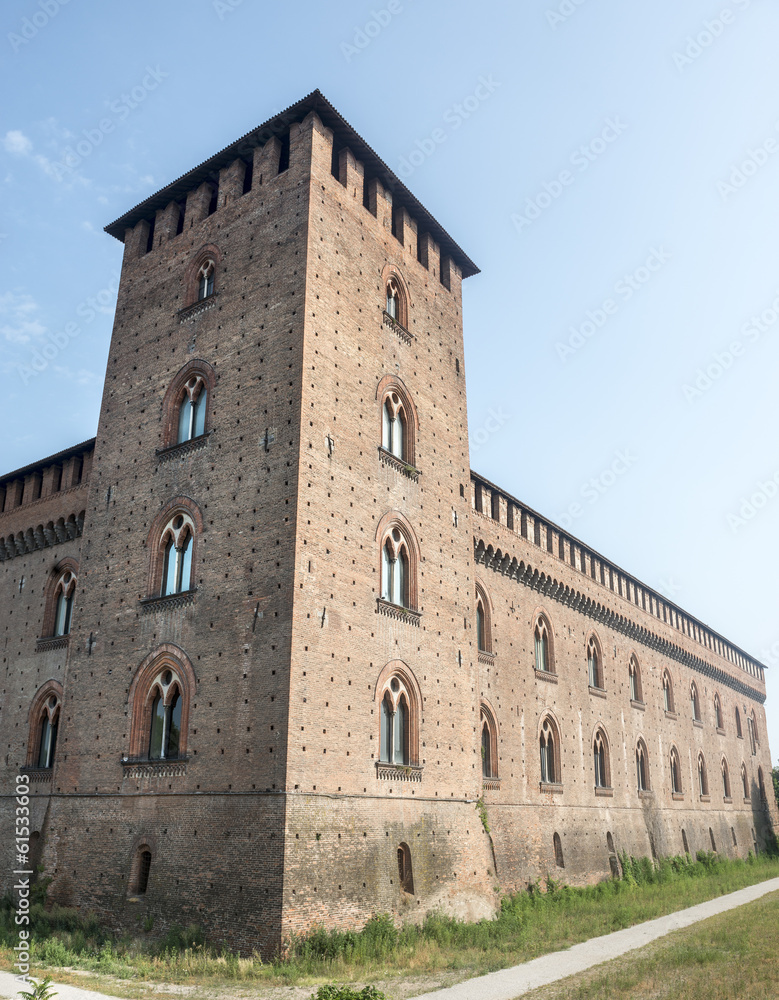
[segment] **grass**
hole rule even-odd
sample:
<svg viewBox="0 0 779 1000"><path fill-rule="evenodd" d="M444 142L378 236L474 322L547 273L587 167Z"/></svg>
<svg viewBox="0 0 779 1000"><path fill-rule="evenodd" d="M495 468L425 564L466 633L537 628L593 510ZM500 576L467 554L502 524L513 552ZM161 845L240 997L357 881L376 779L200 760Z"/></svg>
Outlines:
<svg viewBox="0 0 779 1000"><path fill-rule="evenodd" d="M776 929L779 924L779 895L772 895L673 934L645 948L590 971L525 995L526 1000L665 1000L764 1000L779 996L779 950L776 946Z"/></svg>
<svg viewBox="0 0 779 1000"><path fill-rule="evenodd" d="M55 968L68 968L131 981L174 984L263 983L267 986L320 983L324 981L352 982L446 973L460 979L504 968L587 939L647 920L779 875L779 861L765 856L733 861L700 852L695 860L687 856L661 860L622 858L623 877L584 888L573 888L548 879L543 888L536 884L527 891L504 897L498 919L469 924L434 913L420 926L408 924L398 928L387 914L374 916L361 931L327 931L321 927L306 937L292 941L287 956L265 963L258 956L244 957L208 944L199 930L174 928L160 940L140 931L135 937L111 935L96 919L67 908L34 906L31 954L34 975ZM13 910L8 903L0 913L0 963L10 969L16 934Z"/></svg>

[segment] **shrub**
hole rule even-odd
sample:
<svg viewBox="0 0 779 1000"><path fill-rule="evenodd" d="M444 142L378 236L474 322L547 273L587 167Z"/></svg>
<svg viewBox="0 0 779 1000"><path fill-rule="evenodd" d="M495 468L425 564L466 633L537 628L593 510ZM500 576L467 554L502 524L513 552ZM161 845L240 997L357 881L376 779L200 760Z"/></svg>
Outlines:
<svg viewBox="0 0 779 1000"><path fill-rule="evenodd" d="M311 1000L386 1000L385 994L379 991L374 986L366 986L360 992L348 986L326 985L320 987L316 994L311 994Z"/></svg>

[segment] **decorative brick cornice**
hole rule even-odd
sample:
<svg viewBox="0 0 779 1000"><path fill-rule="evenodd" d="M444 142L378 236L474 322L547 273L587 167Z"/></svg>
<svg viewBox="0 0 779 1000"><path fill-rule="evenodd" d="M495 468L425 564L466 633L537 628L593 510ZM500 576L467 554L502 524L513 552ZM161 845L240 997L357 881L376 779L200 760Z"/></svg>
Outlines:
<svg viewBox="0 0 779 1000"><path fill-rule="evenodd" d="M421 612L415 609L404 608L377 597L377 613L399 620L418 627L420 623L421 616Z"/></svg>
<svg viewBox="0 0 779 1000"><path fill-rule="evenodd" d="M496 658L496 654L483 650L479 650L477 656L478 654L478 661L481 663L489 666L494 665Z"/></svg>
<svg viewBox="0 0 779 1000"><path fill-rule="evenodd" d="M174 609L193 603L196 589L174 594L168 595L161 597L151 597L143 599L139 602L141 606L142 613L148 613L154 611L162 611Z"/></svg>
<svg viewBox="0 0 779 1000"><path fill-rule="evenodd" d="M666 658L680 663L721 685L726 686L761 705L765 703L766 696L725 671L692 654L680 646L661 637L624 615L619 614L566 584L554 578L521 560L486 546L482 540L474 538L474 557L476 562L515 581L528 589L533 590L590 618L644 646L657 651Z"/></svg>
<svg viewBox="0 0 779 1000"><path fill-rule="evenodd" d="M534 672L537 679L550 683L558 684L559 680L557 674L551 671L534 669Z"/></svg>
<svg viewBox="0 0 779 1000"><path fill-rule="evenodd" d="M500 790L500 778L489 777L491 778L483 777L483 790Z"/></svg>
<svg viewBox="0 0 779 1000"><path fill-rule="evenodd" d="M380 460L382 464L398 472L413 481L417 482L421 473L416 468L393 455L380 445L378 449Z"/></svg>
<svg viewBox="0 0 779 1000"><path fill-rule="evenodd" d="M400 781L421 782L423 768L419 765L406 765L394 764L386 762L376 762L376 774L379 779Z"/></svg>
<svg viewBox="0 0 779 1000"><path fill-rule="evenodd" d="M189 306L178 311L177 315L180 322L184 322L193 319L205 311L213 307L219 292L213 292L211 295L204 299L198 301Z"/></svg>
<svg viewBox="0 0 779 1000"><path fill-rule="evenodd" d="M209 436L213 432L209 431L204 434L181 443L176 444L170 447L156 450L157 459L160 463L179 458L183 458L192 453L207 447L209 442Z"/></svg>
<svg viewBox="0 0 779 1000"><path fill-rule="evenodd" d="M40 652L62 648L67 648L69 644L69 635L62 635L51 637L42 637L37 639L35 651Z"/></svg>
<svg viewBox="0 0 779 1000"><path fill-rule="evenodd" d="M188 756L169 760L155 760L131 758L123 758L121 761L124 777L129 778L160 777L176 777L186 775Z"/></svg>
<svg viewBox="0 0 779 1000"><path fill-rule="evenodd" d="M24 766L19 769L19 773L27 776L31 782L45 782L51 780L53 773L53 767L45 768L29 766Z"/></svg>
<svg viewBox="0 0 779 1000"><path fill-rule="evenodd" d="M11 533L5 537L0 539L0 562L1 562L45 548L54 546L81 537L83 528L85 512L81 511L78 515L72 513L67 520L60 518L56 523L51 521L45 526L41 524L16 533Z"/></svg>
<svg viewBox="0 0 779 1000"><path fill-rule="evenodd" d="M411 344L415 337L384 310L383 315L383 324L393 330L401 341L407 344Z"/></svg>

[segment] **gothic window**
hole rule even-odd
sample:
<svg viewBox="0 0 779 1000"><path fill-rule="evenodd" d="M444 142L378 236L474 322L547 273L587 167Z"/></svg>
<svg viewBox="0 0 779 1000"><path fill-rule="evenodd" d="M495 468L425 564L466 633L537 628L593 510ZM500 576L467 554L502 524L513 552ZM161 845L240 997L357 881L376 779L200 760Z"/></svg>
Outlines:
<svg viewBox="0 0 779 1000"><path fill-rule="evenodd" d="M405 329L408 329L408 297L404 283L397 273L390 272L386 278L385 291L385 311L387 315Z"/></svg>
<svg viewBox="0 0 779 1000"><path fill-rule="evenodd" d="M728 799L731 798L731 793L729 771L726 759L723 756L721 763L721 768L724 797Z"/></svg>
<svg viewBox="0 0 779 1000"><path fill-rule="evenodd" d="M215 263L213 259L207 258L201 265L197 273L198 301L203 300L213 294L214 288Z"/></svg>
<svg viewBox="0 0 779 1000"><path fill-rule="evenodd" d="M490 605L486 592L481 584L476 582L476 627L478 652L492 653L492 635Z"/></svg>
<svg viewBox="0 0 779 1000"><path fill-rule="evenodd" d="M631 701L638 703L643 703L643 697L640 672L638 661L635 655L631 655L629 666L629 677L630 695Z"/></svg>
<svg viewBox="0 0 779 1000"><path fill-rule="evenodd" d="M708 784L707 771L704 757L702 753L699 753L697 761L697 767L699 787L699 792L701 796L706 796L709 794L708 789Z"/></svg>
<svg viewBox="0 0 779 1000"><path fill-rule="evenodd" d="M744 800L749 800L751 797L749 782L746 767L742 761L741 770L741 776Z"/></svg>
<svg viewBox="0 0 779 1000"><path fill-rule="evenodd" d="M718 693L715 693L714 702L714 711L716 728L721 730L724 729L724 722L720 698Z"/></svg>
<svg viewBox="0 0 779 1000"><path fill-rule="evenodd" d="M135 676L129 692L129 702L132 712L129 757L134 760L164 761L185 759L190 701L196 685L191 665L181 650L171 644L165 644L145 659Z"/></svg>
<svg viewBox="0 0 779 1000"><path fill-rule="evenodd" d="M387 685L381 700L380 713L380 760L386 763L406 765L411 763L410 719L409 704L411 700L403 680L397 676L393 676Z"/></svg>
<svg viewBox="0 0 779 1000"><path fill-rule="evenodd" d="M563 869L565 867L561 839L558 833L556 831L553 835L553 846L555 857L555 861L556 867Z"/></svg>
<svg viewBox="0 0 779 1000"><path fill-rule="evenodd" d="M61 636L69 634L71 629L72 610L76 585L76 575L71 569L67 569L58 574L53 590L53 624L52 635Z"/></svg>
<svg viewBox="0 0 779 1000"><path fill-rule="evenodd" d="M637 787L639 792L645 791L649 791L650 787L649 782L649 774L647 750L643 739L639 739L636 749L636 759Z"/></svg>
<svg viewBox="0 0 779 1000"><path fill-rule="evenodd" d="M681 768L679 755L676 747L672 747L670 753L670 768L672 792L675 794L682 794Z"/></svg>
<svg viewBox="0 0 779 1000"><path fill-rule="evenodd" d="M177 434L176 443L182 443L203 435L205 431L207 404L207 388L201 375L194 374L185 384L181 394L178 412Z"/></svg>
<svg viewBox="0 0 779 1000"><path fill-rule="evenodd" d="M399 882L402 890L406 893L413 895L414 891L413 874L410 849L407 843L401 843L397 849L397 858Z"/></svg>
<svg viewBox="0 0 779 1000"><path fill-rule="evenodd" d="M752 710L751 715L752 731L755 744L759 745L760 741L757 723L756 715L754 710Z"/></svg>
<svg viewBox="0 0 779 1000"><path fill-rule="evenodd" d="M737 737L743 739L743 735L741 719L740 712L737 705L735 708L735 719L736 733Z"/></svg>
<svg viewBox="0 0 779 1000"><path fill-rule="evenodd" d="M187 514L179 512L170 519L162 531L160 546L164 555L160 596L167 596L191 590L192 558L195 530L191 517Z"/></svg>
<svg viewBox="0 0 779 1000"><path fill-rule="evenodd" d="M542 672L554 672L551 644L551 631L548 620L543 614L539 614L535 620L534 631L535 669Z"/></svg>
<svg viewBox="0 0 779 1000"><path fill-rule="evenodd" d="M601 689L604 687L603 681L602 664L600 651L598 643L595 637L591 636L588 641L587 646L588 680L589 686L594 688Z"/></svg>
<svg viewBox="0 0 779 1000"><path fill-rule="evenodd" d="M540 760L541 780L542 784L561 784L561 777L559 762L560 758L559 735L556 725L550 716L546 716L542 722L539 740L540 750Z"/></svg>
<svg viewBox="0 0 779 1000"><path fill-rule="evenodd" d="M384 400L382 410L382 448L402 461L406 460L406 450L407 422L402 402L396 393L389 392Z"/></svg>
<svg viewBox="0 0 779 1000"><path fill-rule="evenodd" d="M666 712L673 713L674 709L673 687L669 672L666 669L663 674L663 686L664 708Z"/></svg>
<svg viewBox="0 0 779 1000"><path fill-rule="evenodd" d="M484 778L497 780L498 774L497 728L493 714L486 705L482 704L480 713L481 735L482 773Z"/></svg>
<svg viewBox="0 0 779 1000"><path fill-rule="evenodd" d="M409 560L408 547L404 538L399 529L395 527L388 534L382 547L381 594L382 599L400 607L409 607Z"/></svg>
<svg viewBox="0 0 779 1000"><path fill-rule="evenodd" d="M755 756L757 751L757 743L754 713L747 716L747 725L751 752L752 756Z"/></svg>
<svg viewBox="0 0 779 1000"><path fill-rule="evenodd" d="M56 750L59 724L61 712L62 688L58 681L51 680L41 687L32 700L29 715L29 731L26 763L28 767L48 769L53 767Z"/></svg>
<svg viewBox="0 0 779 1000"><path fill-rule="evenodd" d="M608 745L607 739L605 733L602 729L597 729L593 744L594 774L596 788L610 788L610 773Z"/></svg>
<svg viewBox="0 0 779 1000"><path fill-rule="evenodd" d="M399 290L396 281L393 277L387 282L386 293L386 311L391 318L398 320L400 300Z"/></svg>
<svg viewBox="0 0 779 1000"><path fill-rule="evenodd" d="M693 720L697 722L701 722L700 708L700 704L698 692L695 682L692 682L690 689L690 696L692 716Z"/></svg>
<svg viewBox="0 0 779 1000"><path fill-rule="evenodd" d="M758 785L760 800L763 805L767 804L766 790L762 766L758 766Z"/></svg>
<svg viewBox="0 0 779 1000"><path fill-rule="evenodd" d="M153 681L149 697L151 701L148 750L148 759L153 760L169 760L178 758L180 751L181 720L183 704L180 685L176 676L169 668L159 673Z"/></svg>

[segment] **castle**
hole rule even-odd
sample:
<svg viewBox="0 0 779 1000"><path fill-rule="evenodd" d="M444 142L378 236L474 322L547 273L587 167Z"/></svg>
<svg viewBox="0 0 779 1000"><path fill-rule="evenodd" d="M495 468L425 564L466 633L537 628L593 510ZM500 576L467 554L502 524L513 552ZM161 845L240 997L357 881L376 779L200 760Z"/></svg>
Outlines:
<svg viewBox="0 0 779 1000"><path fill-rule="evenodd" d="M31 787L30 861L51 877L50 899L98 912L118 926L196 924L233 947L272 953L284 939L319 922L355 927L380 910L413 920L436 908L471 919L494 914L500 893L549 874L573 883L599 880L618 870L618 852L657 856L705 849L743 858L779 829L766 731L764 665L538 513L470 470L461 302L462 280L478 272L470 258L317 90L155 194L106 228L125 248L97 437L0 478L4 677L0 725L6 757L3 826L11 844L15 776Z"/></svg>

